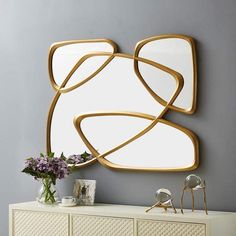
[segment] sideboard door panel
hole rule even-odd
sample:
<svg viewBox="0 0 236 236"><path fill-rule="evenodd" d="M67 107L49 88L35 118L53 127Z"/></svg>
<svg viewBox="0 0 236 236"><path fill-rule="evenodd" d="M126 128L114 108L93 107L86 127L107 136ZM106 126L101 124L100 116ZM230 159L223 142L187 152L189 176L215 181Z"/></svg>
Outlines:
<svg viewBox="0 0 236 236"><path fill-rule="evenodd" d="M138 226L137 224L138 230L138 236L206 236L206 228L205 224L184 223L174 222L161 221L145 220L138 220Z"/></svg>
<svg viewBox="0 0 236 236"><path fill-rule="evenodd" d="M72 215L72 235L75 236L133 236L134 234L134 223L133 219L114 217L107 217L79 215Z"/></svg>
<svg viewBox="0 0 236 236"><path fill-rule="evenodd" d="M16 236L69 236L69 215L67 214L61 213L41 212L31 211L13 210L13 216L12 220L13 226L13 235Z"/></svg>

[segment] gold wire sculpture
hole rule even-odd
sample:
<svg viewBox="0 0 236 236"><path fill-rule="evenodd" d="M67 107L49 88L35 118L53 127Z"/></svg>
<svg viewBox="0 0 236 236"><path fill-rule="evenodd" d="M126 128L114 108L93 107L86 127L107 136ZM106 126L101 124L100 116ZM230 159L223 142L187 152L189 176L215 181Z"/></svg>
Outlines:
<svg viewBox="0 0 236 236"><path fill-rule="evenodd" d="M180 206L181 204L181 213L184 214L183 207L183 203L184 195L185 191L189 191L191 192L192 200L192 212L194 212L195 208L195 202L194 191L196 191L201 190L203 193L203 197L204 209L207 216L208 214L207 204L206 195L206 184L205 180L203 181L201 181L200 177L195 175L190 175L186 177L184 187L182 191L181 201Z"/></svg>
<svg viewBox="0 0 236 236"><path fill-rule="evenodd" d="M173 209L175 214L177 213L176 209L173 203L173 199L171 195L171 192L167 189L162 189L164 188L157 190L156 194L157 202L146 210L145 212L147 213L148 212L154 208L156 207L163 208L164 208L165 212L167 212L168 207Z"/></svg>

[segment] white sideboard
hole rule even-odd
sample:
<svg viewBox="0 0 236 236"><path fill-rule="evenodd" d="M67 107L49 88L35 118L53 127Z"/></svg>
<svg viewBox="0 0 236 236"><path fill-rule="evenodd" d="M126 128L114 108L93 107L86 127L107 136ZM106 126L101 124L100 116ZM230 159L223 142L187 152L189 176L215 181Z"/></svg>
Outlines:
<svg viewBox="0 0 236 236"><path fill-rule="evenodd" d="M58 206L45 206L35 202L25 202L27 203L11 204L9 207L9 235L12 236L98 236L236 236L236 214L228 212L216 212L210 211L208 216L202 211L197 211L193 213L189 210L185 210L184 216L178 210L178 214L174 214L170 208L167 213L159 208L153 210L145 214L146 207L105 204L97 204L93 206L60 207Z"/></svg>

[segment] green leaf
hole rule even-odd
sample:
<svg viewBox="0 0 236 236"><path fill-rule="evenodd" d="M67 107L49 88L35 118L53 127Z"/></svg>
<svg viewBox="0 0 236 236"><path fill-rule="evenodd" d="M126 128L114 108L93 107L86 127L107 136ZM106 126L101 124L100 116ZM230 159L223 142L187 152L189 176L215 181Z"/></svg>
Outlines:
<svg viewBox="0 0 236 236"><path fill-rule="evenodd" d="M48 155L48 157L53 158L55 153L54 152L50 152Z"/></svg>
<svg viewBox="0 0 236 236"><path fill-rule="evenodd" d="M53 185L56 185L56 178L54 177L52 177L52 181Z"/></svg>
<svg viewBox="0 0 236 236"><path fill-rule="evenodd" d="M85 152L81 154L81 157L86 160L87 157L91 155L85 151Z"/></svg>
<svg viewBox="0 0 236 236"><path fill-rule="evenodd" d="M44 154L42 153L40 153L40 157L44 157Z"/></svg>
<svg viewBox="0 0 236 236"><path fill-rule="evenodd" d="M63 151L60 156L61 159L65 161L68 159L65 157Z"/></svg>
<svg viewBox="0 0 236 236"><path fill-rule="evenodd" d="M42 178L42 174L39 172L33 170L32 168L27 167L23 169L22 172L28 174L37 178Z"/></svg>
<svg viewBox="0 0 236 236"><path fill-rule="evenodd" d="M74 164L69 166L68 167L70 173L77 170L76 165Z"/></svg>

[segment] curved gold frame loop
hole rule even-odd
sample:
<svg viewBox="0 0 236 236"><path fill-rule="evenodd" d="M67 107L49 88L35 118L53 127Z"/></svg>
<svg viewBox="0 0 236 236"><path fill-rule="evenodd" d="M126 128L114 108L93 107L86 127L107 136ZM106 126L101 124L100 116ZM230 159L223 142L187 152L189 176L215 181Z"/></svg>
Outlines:
<svg viewBox="0 0 236 236"><path fill-rule="evenodd" d="M118 48L118 46L112 41L108 39L92 39L90 40L76 40L60 42L59 43L55 43L50 47L48 59L48 65L49 77L52 87L57 91L64 93L68 92L82 85L91 79L96 75L111 61L113 57L112 56L113 53L117 52ZM102 42L107 43L111 45L113 47L113 51L108 59L95 71L88 77L84 79L78 83L68 88L64 88L72 76L82 63L87 59L86 56L80 58L68 74L64 80L61 85L58 85L55 80L53 74L53 69L52 65L53 57L54 54L57 49L64 46L73 44L86 43L100 43Z"/></svg>
<svg viewBox="0 0 236 236"><path fill-rule="evenodd" d="M194 39L190 37L185 35L167 34L165 35L161 35L148 38L144 39L137 43L135 49L134 56L137 57L139 56L139 53L143 46L150 42L159 40L163 39L174 38L182 39L188 42L191 48L192 52L192 56L193 74L193 89L192 94L193 92L192 102L192 106L188 109L184 109L179 107L172 104L168 107L171 109L182 113L188 114L192 114L194 113L196 109L197 91L197 66L196 49ZM134 60L134 68L135 72L144 84L146 84L146 83L141 74L139 70L138 64L138 60ZM168 102L158 96L154 91L150 89L150 94L159 102L160 102L164 107L167 103Z"/></svg>
<svg viewBox="0 0 236 236"><path fill-rule="evenodd" d="M189 130L181 126L169 121L159 118L157 118L148 114L132 112L118 111L120 112L104 112L88 113L80 115L74 118L74 124L80 137L91 152L102 165L114 169L131 170L160 171L171 172L185 171L189 171L197 168L199 164L199 159L198 146L199 146L197 138L195 134ZM123 166L113 163L106 159L105 157L123 147L127 145L137 139L141 137L153 128L159 122L175 128L185 133L191 140L194 146L195 153L194 157L194 161L193 165L187 167L179 168L145 168L141 167ZM144 129L134 136L125 142L114 148L102 154L99 153L93 146L86 137L82 130L81 125L82 121L87 118L92 117L98 117L101 116L127 116L146 119L153 122Z"/></svg>

